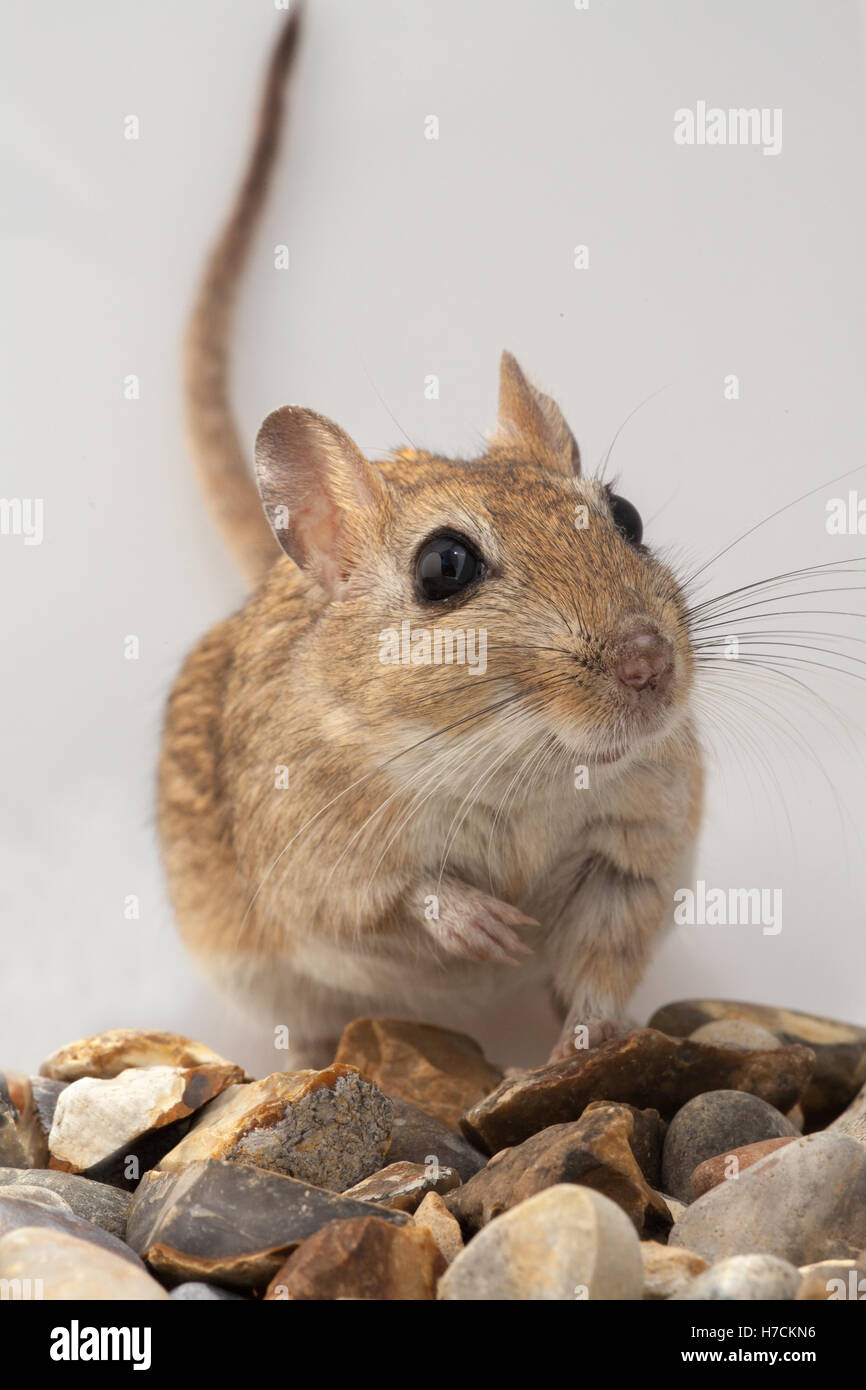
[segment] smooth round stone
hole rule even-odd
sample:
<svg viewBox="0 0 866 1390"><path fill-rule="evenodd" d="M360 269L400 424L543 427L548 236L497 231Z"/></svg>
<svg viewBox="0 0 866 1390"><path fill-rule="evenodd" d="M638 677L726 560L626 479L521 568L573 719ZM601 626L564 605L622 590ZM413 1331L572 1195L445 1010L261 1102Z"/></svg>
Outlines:
<svg viewBox="0 0 866 1390"><path fill-rule="evenodd" d="M782 1113L758 1097L741 1091L716 1090L706 1092L692 1099L677 1112L669 1127L665 1140L662 1164L662 1186L675 1197L686 1202L692 1201L691 1174L706 1159L761 1140L796 1136L798 1132Z"/></svg>
<svg viewBox="0 0 866 1390"><path fill-rule="evenodd" d="M453 1301L530 1301L637 1300L642 1297L644 1277L639 1239L630 1220L612 1200L586 1187L559 1183L525 1200L486 1225L456 1258L439 1281L438 1298Z"/></svg>
<svg viewBox="0 0 866 1390"><path fill-rule="evenodd" d="M176 1286L172 1291L170 1296L172 1300L179 1301L246 1301L242 1295L201 1281L189 1281Z"/></svg>
<svg viewBox="0 0 866 1390"><path fill-rule="evenodd" d="M10 1190L2 1190L2 1203L20 1201L54 1209L74 1216L71 1206L57 1193L50 1189L41 1187L31 1183L20 1183Z"/></svg>
<svg viewBox="0 0 866 1390"><path fill-rule="evenodd" d="M672 1301L737 1301L794 1300L801 1280L799 1270L788 1262L772 1255L748 1254L731 1257L720 1262L695 1278L684 1288L675 1294Z"/></svg>
<svg viewBox="0 0 866 1390"><path fill-rule="evenodd" d="M34 1296L49 1301L86 1300L139 1300L159 1301L168 1299L168 1294L138 1260L128 1261L112 1251L59 1230L24 1226L0 1237L0 1279L28 1281L30 1286L39 1289Z"/></svg>
<svg viewBox="0 0 866 1390"><path fill-rule="evenodd" d="M744 1049L767 1050L777 1050L781 1045L779 1039L758 1024L745 1019L730 1018L717 1020L702 1025L689 1034L690 1039L694 1041Z"/></svg>

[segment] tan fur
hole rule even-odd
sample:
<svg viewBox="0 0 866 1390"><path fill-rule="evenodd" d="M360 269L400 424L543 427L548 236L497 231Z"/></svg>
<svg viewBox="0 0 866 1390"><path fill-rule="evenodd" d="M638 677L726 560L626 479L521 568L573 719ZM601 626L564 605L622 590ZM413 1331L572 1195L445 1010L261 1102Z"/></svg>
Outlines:
<svg viewBox="0 0 866 1390"><path fill-rule="evenodd" d="M550 980L565 1017L564 1030L620 1014L670 913L672 894L700 819L701 761L688 714L693 668L684 601L671 571L616 531L603 485L578 477L578 447L556 404L529 384L513 358L503 355L499 425L487 453L469 463L405 449L371 464L336 426L296 407L270 416L259 437L259 480L270 520L283 498L292 519L276 536L284 547L244 609L209 633L186 661L169 701L160 769L160 827L171 893L186 946L220 989L269 1021L288 1024L302 1056L326 1056L329 1040L359 1012L397 1012L470 1026L476 1009L530 973ZM488 578L458 602L424 603L413 588L414 556L425 538L446 527L474 541L490 563ZM382 665L379 634L406 619L416 627L486 630L488 665L483 677L456 665ZM650 625L672 643L675 668L666 699L631 697L614 675L626 631L634 621ZM488 920L492 899L533 954L513 970L496 959L463 959L454 944L466 925ZM589 766L590 787L575 789L574 766ZM588 507L589 528L575 527L576 506ZM438 900L440 922L427 917L431 898Z"/></svg>

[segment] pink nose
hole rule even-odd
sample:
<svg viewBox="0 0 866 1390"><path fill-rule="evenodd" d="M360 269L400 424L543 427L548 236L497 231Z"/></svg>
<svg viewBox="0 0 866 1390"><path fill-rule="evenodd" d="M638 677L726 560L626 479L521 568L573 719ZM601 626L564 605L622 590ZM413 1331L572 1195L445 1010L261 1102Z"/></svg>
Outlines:
<svg viewBox="0 0 866 1390"><path fill-rule="evenodd" d="M620 640L617 665L614 672L622 684L638 692L648 690L663 691L670 683L674 666L674 651L670 641L654 630L644 628L625 633Z"/></svg>

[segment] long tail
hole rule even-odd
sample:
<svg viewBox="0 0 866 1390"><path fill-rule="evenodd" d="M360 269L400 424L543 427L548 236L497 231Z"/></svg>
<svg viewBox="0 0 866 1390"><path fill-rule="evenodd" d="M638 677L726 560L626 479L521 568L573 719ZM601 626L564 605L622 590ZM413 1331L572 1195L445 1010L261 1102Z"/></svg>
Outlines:
<svg viewBox="0 0 866 1390"><path fill-rule="evenodd" d="M263 512L246 451L239 436L229 398L229 338L238 286L265 199L278 150L286 83L298 45L301 9L295 4L270 59L262 96L255 139L239 191L226 223L210 255L188 325L184 347L184 377L188 433L197 477L221 536L246 580L255 587L280 552Z"/></svg>

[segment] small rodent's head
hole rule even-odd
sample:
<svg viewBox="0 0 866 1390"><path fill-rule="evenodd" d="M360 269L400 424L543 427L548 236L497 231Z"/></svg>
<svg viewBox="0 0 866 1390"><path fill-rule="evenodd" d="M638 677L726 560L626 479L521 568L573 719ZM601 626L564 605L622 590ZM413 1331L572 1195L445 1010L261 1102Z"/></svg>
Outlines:
<svg viewBox="0 0 866 1390"><path fill-rule="evenodd" d="M686 707L694 673L685 600L674 575L643 542L641 520L634 507L599 480L582 478L576 440L555 403L528 382L515 360L506 352L502 360L498 425L485 455L468 463L404 449L374 465L335 424L310 411L288 406L267 417L257 441L257 475L266 513L285 552L312 577L311 600L318 603L314 648L317 673L376 737L377 751L386 756L436 731L464 744L481 733L507 753L548 743L595 767L622 762L674 730ZM286 582L279 564L269 582Z"/></svg>

